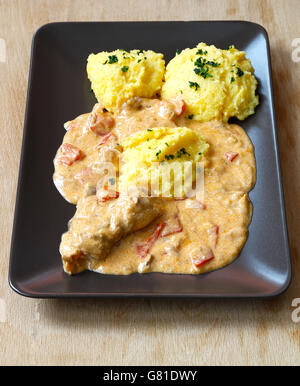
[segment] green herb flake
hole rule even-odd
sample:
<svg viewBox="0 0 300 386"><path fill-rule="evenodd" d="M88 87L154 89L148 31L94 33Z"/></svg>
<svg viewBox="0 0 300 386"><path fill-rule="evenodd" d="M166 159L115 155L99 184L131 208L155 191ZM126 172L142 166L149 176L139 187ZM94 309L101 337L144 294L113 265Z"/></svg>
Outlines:
<svg viewBox="0 0 300 386"><path fill-rule="evenodd" d="M124 71L124 73L128 71L129 67L128 66L123 66L121 69L123 73Z"/></svg>
<svg viewBox="0 0 300 386"><path fill-rule="evenodd" d="M137 55L139 55L143 53L145 51L143 50L139 50L137 53Z"/></svg>
<svg viewBox="0 0 300 386"><path fill-rule="evenodd" d="M176 55L178 55L183 51L181 49L177 49L176 51Z"/></svg>
<svg viewBox="0 0 300 386"><path fill-rule="evenodd" d="M168 147L169 147L169 145L166 141L165 145Z"/></svg>
<svg viewBox="0 0 300 386"><path fill-rule="evenodd" d="M232 84L235 80L235 78L233 77L231 77L231 82Z"/></svg>
<svg viewBox="0 0 300 386"><path fill-rule="evenodd" d="M150 129L147 129L148 132L152 132L154 130Z"/></svg>
<svg viewBox="0 0 300 386"><path fill-rule="evenodd" d="M116 55L111 55L109 56L108 57L109 60L108 63L111 64L118 62L118 59Z"/></svg>
<svg viewBox="0 0 300 386"><path fill-rule="evenodd" d="M211 66L214 67L219 67L220 65L221 64L214 61L207 61L206 64Z"/></svg>
<svg viewBox="0 0 300 386"><path fill-rule="evenodd" d="M165 155L166 160L170 160L171 159L172 160L176 157L173 155Z"/></svg>
<svg viewBox="0 0 300 386"><path fill-rule="evenodd" d="M199 85L197 82L193 82L189 81L189 87L191 88L195 88L195 90L198 90L200 86Z"/></svg>
<svg viewBox="0 0 300 386"><path fill-rule="evenodd" d="M194 114L190 114L189 116L188 114L188 119L192 120L194 116Z"/></svg>
<svg viewBox="0 0 300 386"><path fill-rule="evenodd" d="M239 68L237 68L237 75L240 77L244 75L244 72Z"/></svg>
<svg viewBox="0 0 300 386"><path fill-rule="evenodd" d="M189 156L191 155L187 152L185 148L181 148L180 151L181 153Z"/></svg>

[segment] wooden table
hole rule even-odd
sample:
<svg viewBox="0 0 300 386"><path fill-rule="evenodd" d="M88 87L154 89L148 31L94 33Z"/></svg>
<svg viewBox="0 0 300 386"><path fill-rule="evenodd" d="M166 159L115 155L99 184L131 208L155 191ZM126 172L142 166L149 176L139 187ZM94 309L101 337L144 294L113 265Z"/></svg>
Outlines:
<svg viewBox="0 0 300 386"><path fill-rule="evenodd" d="M292 41L300 36L300 0L197 0L23 0L0 0L0 37L6 41L6 62L4 62L4 42L0 39L0 122L1 138L0 169L1 176L0 209L0 233L2 249L0 264L0 309L6 308L6 315L0 316L0 365L24 364L53 365L57 364L74 365L163 365L270 364L275 365L300 364L300 324L292 321L292 300L300 297L300 234L299 225L300 203L299 175L300 151L300 52L293 52ZM270 38L279 127L278 132L289 230L293 262L293 281L287 292L278 298L270 300L105 300L35 300L22 297L14 293L8 286L7 277L10 244L23 126L32 33L40 26L51 21L152 20L215 20L248 20L262 24L268 31Z"/></svg>

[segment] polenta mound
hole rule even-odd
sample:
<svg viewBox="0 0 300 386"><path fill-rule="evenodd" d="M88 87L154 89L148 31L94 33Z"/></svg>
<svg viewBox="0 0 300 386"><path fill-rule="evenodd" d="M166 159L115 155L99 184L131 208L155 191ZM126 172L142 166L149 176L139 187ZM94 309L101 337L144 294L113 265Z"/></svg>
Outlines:
<svg viewBox="0 0 300 386"><path fill-rule="evenodd" d="M162 88L162 98L167 99L178 97L183 98L186 104L186 109L189 114L193 115L194 119L203 122L215 119L227 122L230 117L236 117L242 120L254 113L254 109L258 104L258 97L255 93L257 85L257 81L253 74L254 70L249 59L246 58L245 52L237 50L233 45L226 50L219 49L212 45L209 46L204 43L199 43L196 48L188 48L177 54L168 64L166 68L165 82Z"/></svg>
<svg viewBox="0 0 300 386"><path fill-rule="evenodd" d="M122 104L132 97L140 97L151 98L161 91L162 84L165 71L165 63L162 54L151 51L139 50L126 51L121 49L111 52L101 52L97 54L90 54L87 63L87 73L90 80L92 88L98 101L108 110L112 112L116 111Z"/></svg>
<svg viewBox="0 0 300 386"><path fill-rule="evenodd" d="M196 176L196 164L203 160L203 156L209 146L201 136L197 132L186 127L178 127L174 128L166 127L157 127L150 129L140 131L126 138L121 144L124 151L122 155L125 167L121 169L121 185L123 191L133 186L146 191L150 188L152 195L166 197L181 197L186 195L192 188L192 184L195 180Z"/></svg>

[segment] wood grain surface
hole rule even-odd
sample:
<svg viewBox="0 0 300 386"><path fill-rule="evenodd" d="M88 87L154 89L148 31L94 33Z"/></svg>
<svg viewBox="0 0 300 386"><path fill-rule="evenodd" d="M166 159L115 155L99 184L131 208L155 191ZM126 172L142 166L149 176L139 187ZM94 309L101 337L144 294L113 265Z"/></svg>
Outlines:
<svg viewBox="0 0 300 386"><path fill-rule="evenodd" d="M299 174L300 142L300 52L293 52L292 42L300 36L300 1L294 0L102 0L0 0L0 129L1 133L0 172L1 179L0 204L0 241L1 245L0 274L0 365L7 365L189 365L251 365L255 364L266 365L300 364L300 324L292 321L293 299L300 298L300 233L299 226L300 204ZM10 243L20 155L32 34L40 26L51 21L188 20L223 20L248 20L262 24L268 31L270 39L278 121L278 131L290 241L293 259L293 280L289 289L280 297L270 300L57 300L37 300L21 297L10 289L7 281Z"/></svg>

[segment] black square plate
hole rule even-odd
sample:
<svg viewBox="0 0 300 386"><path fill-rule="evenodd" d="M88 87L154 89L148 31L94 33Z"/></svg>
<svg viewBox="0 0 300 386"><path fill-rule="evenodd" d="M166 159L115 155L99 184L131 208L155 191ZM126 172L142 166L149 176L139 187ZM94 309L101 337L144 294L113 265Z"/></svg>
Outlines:
<svg viewBox="0 0 300 386"><path fill-rule="evenodd" d="M31 297L93 297L114 296L191 297L264 297L278 295L286 289L290 282L291 268L277 145L268 37L266 32L260 25L239 21L220 21L200 22L116 22L54 23L45 25L38 30L33 38L31 62L25 123L11 251L9 277L10 286L19 293ZM58 249L62 232L66 231L68 221L73 215L76 206L68 204L55 189L52 181L53 159L65 133L63 123L80 114L90 111L96 101L90 91L90 84L86 75L86 59L90 53L105 50L142 48L162 52L167 62L174 56L176 50L194 46L201 41L224 49L233 44L241 50L245 50L255 69L255 74L259 81L260 104L253 115L241 123L254 144L257 164L257 182L250 195L254 208L253 217L249 230L249 237L239 257L230 266L201 276L152 273L143 275L137 274L126 276L103 275L91 272L85 272L71 277L63 272Z"/></svg>

